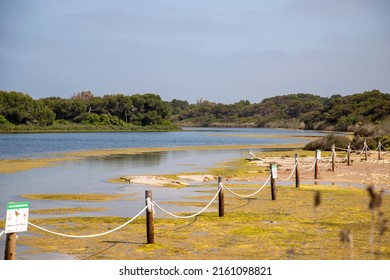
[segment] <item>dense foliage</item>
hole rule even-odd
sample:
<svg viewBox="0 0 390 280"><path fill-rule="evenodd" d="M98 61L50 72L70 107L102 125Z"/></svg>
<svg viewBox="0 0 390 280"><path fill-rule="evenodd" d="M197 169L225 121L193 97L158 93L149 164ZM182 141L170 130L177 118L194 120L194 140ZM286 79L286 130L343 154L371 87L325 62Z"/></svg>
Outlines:
<svg viewBox="0 0 390 280"><path fill-rule="evenodd" d="M145 94L137 94L130 96L121 94L111 95L106 95L102 97L96 97L89 91L74 94L71 98L67 99L55 97L33 100L29 95L18 92L12 92L0 91L0 125L3 130L28 130L32 127L34 129L40 129L49 127L53 129L67 130L71 129L124 130L135 130L141 127L147 127L155 129L175 129L175 126L170 122L169 117L171 113L168 102L162 101L160 96L151 93Z"/></svg>
<svg viewBox="0 0 390 280"><path fill-rule="evenodd" d="M261 102L252 104L248 101L241 101L230 105L220 104L202 100L195 104L190 105L187 101L173 100L171 103L173 113L172 120L182 125L203 126L242 126L265 127L294 128L324 130L354 131L360 127L370 124L390 123L390 94L381 92L377 90L374 90L343 97L340 95L336 95L326 98L311 94L292 94L264 99Z"/></svg>
<svg viewBox="0 0 390 280"><path fill-rule="evenodd" d="M159 95L150 93L130 95L118 94L96 97L89 91L80 92L67 99L52 97L35 100L25 93L0 91L0 130L16 130L21 127L25 129L31 127L35 129L49 127L53 129L67 130L76 129L94 129L133 130L140 127L149 127L153 126L158 129L172 129L177 128L173 123L180 126L251 127L269 127L326 130L353 131L364 137L378 134L378 129L382 129L381 134L390 134L390 94L373 90L348 96L335 95L330 97L321 97L317 95L304 93L283 95L265 99L258 103L254 103L244 100L231 104L216 103L201 99L195 104L189 104L188 101L175 99L169 102L162 100Z"/></svg>

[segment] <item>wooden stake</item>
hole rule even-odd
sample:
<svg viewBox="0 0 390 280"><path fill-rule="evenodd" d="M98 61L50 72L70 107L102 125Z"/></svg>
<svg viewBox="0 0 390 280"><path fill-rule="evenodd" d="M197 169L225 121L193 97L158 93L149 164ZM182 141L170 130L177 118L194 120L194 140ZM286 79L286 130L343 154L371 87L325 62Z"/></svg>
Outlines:
<svg viewBox="0 0 390 280"><path fill-rule="evenodd" d="M368 154L367 147L368 147L365 139L364 144L365 158L366 162L368 159Z"/></svg>
<svg viewBox="0 0 390 280"><path fill-rule="evenodd" d="M378 149L378 160L381 160L381 143L379 140Z"/></svg>
<svg viewBox="0 0 390 280"><path fill-rule="evenodd" d="M332 148L332 172L335 172L335 158L336 154L335 150L335 146L333 143Z"/></svg>
<svg viewBox="0 0 390 280"><path fill-rule="evenodd" d="M224 217L224 191L222 187L221 188L219 191L219 217ZM219 176L218 179L218 188L219 190L222 181L222 177Z"/></svg>
<svg viewBox="0 0 390 280"><path fill-rule="evenodd" d="M299 188L300 186L300 180L299 163L299 155L297 154L295 154L295 163L296 167L295 172L296 177L295 175L296 188Z"/></svg>
<svg viewBox="0 0 390 280"><path fill-rule="evenodd" d="M271 196L272 200L276 200L276 187L275 180L272 168L273 166L273 164L270 164L271 181Z"/></svg>
<svg viewBox="0 0 390 280"><path fill-rule="evenodd" d="M15 260L16 258L16 241L17 237L16 233L7 233L6 236L6 244L5 251L4 260Z"/></svg>
<svg viewBox="0 0 390 280"><path fill-rule="evenodd" d="M146 210L146 221L147 239L147 244L153 244L154 242L154 216L153 209L150 209L149 206ZM148 204L148 200L149 198L151 202L152 200L152 191L145 190L145 201L147 206Z"/></svg>
<svg viewBox="0 0 390 280"><path fill-rule="evenodd" d="M348 145L347 152L347 165L350 166L351 164L351 160L350 156L351 150L350 145Z"/></svg>
<svg viewBox="0 0 390 280"><path fill-rule="evenodd" d="M318 163L319 159L319 150L316 150L315 159L315 164L314 175L314 179L318 179L319 177Z"/></svg>

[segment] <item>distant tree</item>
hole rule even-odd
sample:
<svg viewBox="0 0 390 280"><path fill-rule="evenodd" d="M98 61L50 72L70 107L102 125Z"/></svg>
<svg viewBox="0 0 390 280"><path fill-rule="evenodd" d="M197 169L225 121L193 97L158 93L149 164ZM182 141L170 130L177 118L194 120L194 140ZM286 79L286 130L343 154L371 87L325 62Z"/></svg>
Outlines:
<svg viewBox="0 0 390 280"><path fill-rule="evenodd" d="M78 92L73 94L70 99L84 100L88 100L94 97L94 96L91 91L87 90L89 91L84 91Z"/></svg>

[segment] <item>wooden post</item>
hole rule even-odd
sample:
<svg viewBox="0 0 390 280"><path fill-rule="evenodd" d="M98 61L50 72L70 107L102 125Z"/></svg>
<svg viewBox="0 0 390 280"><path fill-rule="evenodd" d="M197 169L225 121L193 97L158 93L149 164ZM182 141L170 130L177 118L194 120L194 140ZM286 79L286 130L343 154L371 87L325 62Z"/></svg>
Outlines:
<svg viewBox="0 0 390 280"><path fill-rule="evenodd" d="M300 186L300 181L299 164L299 155L297 154L295 154L295 163L296 167L295 169L295 173L296 177L295 175L296 188L299 188Z"/></svg>
<svg viewBox="0 0 390 280"><path fill-rule="evenodd" d="M276 170L273 170L273 165L275 169L276 165L272 164L270 164L271 181L271 196L272 200L276 200L276 187L275 180L277 177L276 173L275 175L274 172Z"/></svg>
<svg viewBox="0 0 390 280"><path fill-rule="evenodd" d="M368 150L367 152L368 148L367 150L368 147L365 139L364 144L365 158L366 162L368 159Z"/></svg>
<svg viewBox="0 0 390 280"><path fill-rule="evenodd" d="M336 155L335 148L335 144L333 144L332 147L332 172L335 172L335 159Z"/></svg>
<svg viewBox="0 0 390 280"><path fill-rule="evenodd" d="M316 150L315 159L314 179L318 179L319 177L318 163L319 159L319 150Z"/></svg>
<svg viewBox="0 0 390 280"><path fill-rule="evenodd" d="M16 233L7 233L6 236L6 244L5 251L4 260L15 260L16 258L16 241L17 237Z"/></svg>
<svg viewBox="0 0 390 280"><path fill-rule="evenodd" d="M351 164L351 159L350 155L351 151L350 145L348 145L347 150L347 165L350 166Z"/></svg>
<svg viewBox="0 0 390 280"><path fill-rule="evenodd" d="M222 177L219 176L218 179L219 198L219 217L224 217L224 191L221 185L222 181Z"/></svg>
<svg viewBox="0 0 390 280"><path fill-rule="evenodd" d="M146 220L147 240L147 244L153 244L154 242L154 216L153 209L150 207L149 206L146 210ZM148 199L149 199L151 203L152 199L152 191L145 190L145 199L146 205L149 205Z"/></svg>
<svg viewBox="0 0 390 280"><path fill-rule="evenodd" d="M381 160L381 143L379 140L378 149L378 160Z"/></svg>

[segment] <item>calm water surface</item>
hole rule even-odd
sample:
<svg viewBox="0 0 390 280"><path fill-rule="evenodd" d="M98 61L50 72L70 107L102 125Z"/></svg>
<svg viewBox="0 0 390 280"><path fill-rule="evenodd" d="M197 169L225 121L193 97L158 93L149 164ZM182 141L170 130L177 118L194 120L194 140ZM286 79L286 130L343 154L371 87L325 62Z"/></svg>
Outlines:
<svg viewBox="0 0 390 280"><path fill-rule="evenodd" d="M256 128L237 128L233 129L229 128L224 129L222 128L192 128L181 131L167 132L127 132L67 133L42 133L0 134L0 159L9 158L32 157L39 157L51 153L65 152L83 150L148 147L171 147L194 146L217 145L237 145L266 144L273 143L277 144L302 142L302 139L294 139L278 138L277 135L323 135L323 133L310 131L296 130L287 130ZM244 137L250 135L276 135L276 138L266 138Z"/></svg>
<svg viewBox="0 0 390 280"><path fill-rule="evenodd" d="M19 195L38 193L128 193L132 195L132 200L99 203L63 201L30 201L31 205L36 209L68 207L94 207L98 206L107 207L107 211L94 213L87 215L110 215L127 216L137 212L144 204L144 188L153 189L149 186L109 184L107 180L125 175L168 174L183 172L198 172L214 166L218 163L241 157L247 157L249 150L189 150L181 151L157 152L134 155L120 155L89 158L81 160L63 162L53 166L25 171L12 174L0 174L0 218L5 218L6 202L26 200ZM242 128L228 129L202 128L193 128L175 132L92 133L48 133L26 134L0 134L0 158L41 157L56 153L81 150L86 150L114 148L161 147L190 146L244 144L250 146L251 144L290 143L302 142L302 139L280 138L265 138L247 137L254 135L317 135L322 133L309 131ZM197 186L175 190L164 188L157 188L155 199L168 200L180 200L197 190Z"/></svg>

